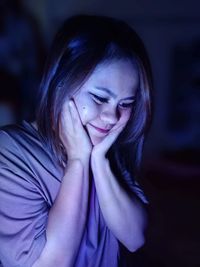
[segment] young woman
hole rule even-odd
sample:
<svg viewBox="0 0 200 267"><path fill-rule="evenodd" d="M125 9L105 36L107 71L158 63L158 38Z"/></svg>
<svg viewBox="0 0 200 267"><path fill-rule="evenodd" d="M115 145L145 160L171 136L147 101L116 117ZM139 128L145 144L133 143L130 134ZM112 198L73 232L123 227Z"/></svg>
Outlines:
<svg viewBox="0 0 200 267"><path fill-rule="evenodd" d="M40 99L35 123L23 121L21 125L4 127L0 133L0 259L4 267L47 267L55 266L64 267L107 267L126 266L125 259L122 254L122 250L135 251L144 244L144 233L146 225L145 205L147 202L135 179L137 175L145 135L150 118L151 108L150 92L151 88L151 75L148 59L142 42L132 28L122 21L106 17L81 15L68 19L56 36L50 52L40 89Z"/></svg>

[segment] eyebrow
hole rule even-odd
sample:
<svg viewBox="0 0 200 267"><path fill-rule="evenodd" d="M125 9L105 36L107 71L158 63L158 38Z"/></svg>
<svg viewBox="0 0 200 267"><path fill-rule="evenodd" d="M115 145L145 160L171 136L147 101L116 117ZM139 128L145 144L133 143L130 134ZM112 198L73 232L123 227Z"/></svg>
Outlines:
<svg viewBox="0 0 200 267"><path fill-rule="evenodd" d="M103 87L95 86L96 89L102 91L106 92L107 93L114 98L117 98L117 95L113 93L110 89ZM127 97L122 100L134 100L135 98L135 96L129 96L131 97Z"/></svg>

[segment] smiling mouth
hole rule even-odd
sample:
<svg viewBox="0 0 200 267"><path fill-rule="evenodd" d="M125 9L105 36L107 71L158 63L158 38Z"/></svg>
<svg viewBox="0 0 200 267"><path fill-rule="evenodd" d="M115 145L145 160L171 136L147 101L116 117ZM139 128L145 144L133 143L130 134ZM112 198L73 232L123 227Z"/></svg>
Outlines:
<svg viewBox="0 0 200 267"><path fill-rule="evenodd" d="M91 126L101 133L107 134L110 130L99 128L91 124L90 123Z"/></svg>

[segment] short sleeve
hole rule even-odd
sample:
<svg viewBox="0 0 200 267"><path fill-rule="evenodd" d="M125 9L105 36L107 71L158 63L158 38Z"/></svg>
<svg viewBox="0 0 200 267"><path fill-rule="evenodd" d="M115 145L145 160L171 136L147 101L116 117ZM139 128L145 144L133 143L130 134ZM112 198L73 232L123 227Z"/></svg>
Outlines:
<svg viewBox="0 0 200 267"><path fill-rule="evenodd" d="M130 190L145 204L148 204L149 202L146 197L138 182L136 181L135 180L131 174L125 169L124 169L122 174L127 185Z"/></svg>
<svg viewBox="0 0 200 267"><path fill-rule="evenodd" d="M47 216L47 210L41 198L31 185L21 177L7 168L1 166L0 169L0 255L2 263L4 267L31 267L34 262L39 256L45 244L45 228Z"/></svg>
<svg viewBox="0 0 200 267"><path fill-rule="evenodd" d="M0 139L0 260L2 263L3 267L31 267L36 260L40 256L46 241L46 237L45 232L48 213L48 208L44 200L38 191L35 185L31 181L29 172L24 168L22 171L23 166L21 162L23 161L20 157L20 151L17 152L14 145L10 139L8 141L5 137Z"/></svg>

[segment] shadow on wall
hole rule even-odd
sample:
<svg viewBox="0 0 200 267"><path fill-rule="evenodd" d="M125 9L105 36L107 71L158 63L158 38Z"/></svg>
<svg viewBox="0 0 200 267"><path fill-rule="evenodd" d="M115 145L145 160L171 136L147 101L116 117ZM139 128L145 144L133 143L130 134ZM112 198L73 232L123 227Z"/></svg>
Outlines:
<svg viewBox="0 0 200 267"><path fill-rule="evenodd" d="M5 124L11 120L14 120L18 118L23 119L23 118L27 119L33 117L35 105L35 98L41 71L41 67L44 62L44 50L39 31L35 21L23 8L20 0L10 0L8 1L1 1L0 6L0 56L1 82L0 86L2 91L1 95L4 98L0 99L1 104L0 115L1 124ZM11 115L12 111L8 107L10 103L6 106L5 103L3 105L5 95L8 95L7 91L11 92L10 98L10 102L18 102L18 108L14 110L15 114ZM8 81L10 76L11 81L6 82L7 79ZM19 97L21 101L18 101ZM8 115L4 115L5 112ZM13 101L11 98L13 96Z"/></svg>
<svg viewBox="0 0 200 267"><path fill-rule="evenodd" d="M144 267L155 267L159 266L168 267L195 267L200 266L200 257L199 253L200 241L200 233L199 229L200 221L200 170L200 150L196 149L183 149L176 151L163 151L157 159L149 158L144 161L143 168L143 175L141 181L145 192L150 201L149 210L149 224L147 236L147 241L141 253L144 263Z"/></svg>
<svg viewBox="0 0 200 267"><path fill-rule="evenodd" d="M10 73L3 70L0 70L0 88L1 86L0 95L0 126L17 122L20 119L22 111L21 104L21 99L22 99L19 81L15 76Z"/></svg>
<svg viewBox="0 0 200 267"><path fill-rule="evenodd" d="M200 147L200 138L199 140L200 132L200 37L199 39L190 43L186 45L180 44L176 46L172 52L172 64L171 68L172 72L172 80L171 82L172 86L170 92L170 100L169 98L171 104L168 108L168 129L173 135L176 142L176 146L185 147L195 148Z"/></svg>
<svg viewBox="0 0 200 267"><path fill-rule="evenodd" d="M200 266L200 257L199 253L200 241L200 233L199 229L200 221L200 150L200 54L200 44L199 39L191 43L177 45L172 52L172 64L171 69L172 77L167 114L168 114L167 130L170 137L170 141L162 146L164 147L157 156L151 155L144 158L143 167L142 183L146 194L148 196L150 203L149 207L150 221L147 238L147 242L144 247L139 253L144 263L142 266L147 266L152 267L156 266L171 267L195 267Z"/></svg>

